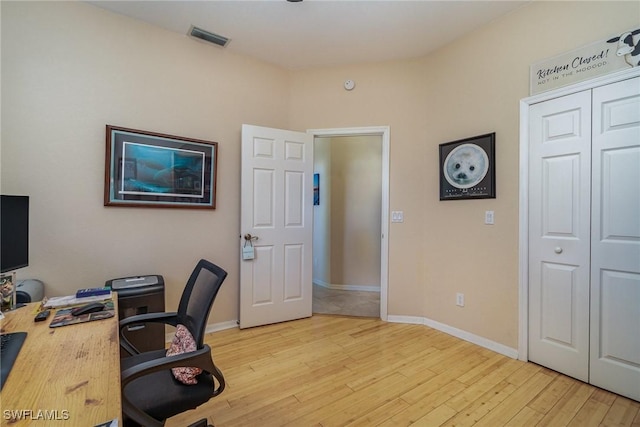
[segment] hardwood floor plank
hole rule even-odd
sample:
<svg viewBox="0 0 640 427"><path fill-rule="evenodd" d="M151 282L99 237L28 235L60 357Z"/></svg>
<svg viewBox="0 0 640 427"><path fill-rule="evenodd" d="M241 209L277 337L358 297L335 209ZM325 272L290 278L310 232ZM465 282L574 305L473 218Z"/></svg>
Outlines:
<svg viewBox="0 0 640 427"><path fill-rule="evenodd" d="M571 380L572 384L568 391L560 398L538 425L542 427L547 426L567 425L572 420L594 392L595 387L576 380Z"/></svg>
<svg viewBox="0 0 640 427"><path fill-rule="evenodd" d="M618 396L612 404L610 409L607 413L601 424L603 427L624 426L629 426L638 419L640 408L640 403L621 396Z"/></svg>
<svg viewBox="0 0 640 427"><path fill-rule="evenodd" d="M331 406L331 411L327 411L326 408L322 408L301 417L286 425L296 426L303 426L317 422L326 427L331 426L344 425L354 421L364 416L385 402L391 397L395 397L407 382L407 378L398 374L392 374L384 379L361 390L352 393L342 399L334 402Z"/></svg>
<svg viewBox="0 0 640 427"><path fill-rule="evenodd" d="M532 400L527 406L540 413L547 414L553 406L557 404L559 399L563 397L570 389L575 384L575 380L561 375L557 375L547 388Z"/></svg>
<svg viewBox="0 0 640 427"><path fill-rule="evenodd" d="M508 427L523 427L536 426L541 419L545 416L541 413L533 409L526 405L522 410L515 415L506 425Z"/></svg>
<svg viewBox="0 0 640 427"><path fill-rule="evenodd" d="M512 418L509 421L506 425L508 427L526 427L538 425L539 421L545 416L539 412L534 410L527 406L526 406Z"/></svg>
<svg viewBox="0 0 640 427"><path fill-rule="evenodd" d="M449 427L466 427L474 425L480 420L493 410L501 405L503 401L509 397L517 388L512 384L506 381L502 381L494 386L468 406L461 410L456 410L458 414L442 425Z"/></svg>
<svg viewBox="0 0 640 427"><path fill-rule="evenodd" d="M167 421L167 427L185 426L205 417L218 427L253 426L270 427L397 426L485 426L489 427L512 426L623 426L640 427L640 403L577 381L535 364L512 359L424 326L383 322L378 319L323 316L244 330L234 329L208 334L204 341L212 347L214 359L226 377L227 387L223 393L195 410L185 412Z"/></svg>
<svg viewBox="0 0 640 427"><path fill-rule="evenodd" d="M445 405L441 405L419 419L414 423L417 426L439 426L455 415L455 411Z"/></svg>
<svg viewBox="0 0 640 427"><path fill-rule="evenodd" d="M363 417L360 418L346 425L349 427L367 427L380 425L391 418L395 415L406 410L409 405L401 399L397 398L377 408Z"/></svg>
<svg viewBox="0 0 640 427"><path fill-rule="evenodd" d="M496 368L493 372L488 373L487 376L477 381L461 393L455 396L447 402L447 405L460 412L464 410L479 399L483 397L487 394L492 395L489 393L502 383L506 384L510 384L506 379L512 374L524 366L523 362L517 361L509 358L505 363ZM501 391L504 387L499 388Z"/></svg>
<svg viewBox="0 0 640 427"><path fill-rule="evenodd" d="M510 359L498 353L494 353L489 358L482 363L468 370L464 374L457 378L457 381L470 385L485 377L507 362Z"/></svg>
<svg viewBox="0 0 640 427"><path fill-rule="evenodd" d="M506 425L527 403L548 385L554 379L543 372L539 371L531 377L530 380L520 386L511 394L497 407L479 420L477 425L490 427ZM521 370L526 369L528 365L525 365Z"/></svg>
<svg viewBox="0 0 640 427"><path fill-rule="evenodd" d="M600 401L595 396L599 391L595 391L572 420L567 425L570 427L595 427L600 425L609 410L610 406Z"/></svg>

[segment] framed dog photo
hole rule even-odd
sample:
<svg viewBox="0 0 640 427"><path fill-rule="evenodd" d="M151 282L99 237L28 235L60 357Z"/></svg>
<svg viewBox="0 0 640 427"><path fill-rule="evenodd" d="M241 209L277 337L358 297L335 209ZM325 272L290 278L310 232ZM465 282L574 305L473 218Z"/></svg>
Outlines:
<svg viewBox="0 0 640 427"><path fill-rule="evenodd" d="M442 144L439 145L440 176L440 200L454 200L496 198L495 185L495 133L482 135Z"/></svg>

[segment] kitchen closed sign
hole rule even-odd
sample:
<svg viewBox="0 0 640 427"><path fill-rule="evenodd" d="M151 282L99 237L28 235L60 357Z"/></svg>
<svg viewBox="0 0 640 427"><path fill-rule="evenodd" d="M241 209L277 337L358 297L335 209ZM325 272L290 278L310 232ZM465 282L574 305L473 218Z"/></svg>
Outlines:
<svg viewBox="0 0 640 427"><path fill-rule="evenodd" d="M530 71L530 94L533 95L560 87L619 71L640 66L640 28L623 32L606 40L593 43L589 45L532 65Z"/></svg>

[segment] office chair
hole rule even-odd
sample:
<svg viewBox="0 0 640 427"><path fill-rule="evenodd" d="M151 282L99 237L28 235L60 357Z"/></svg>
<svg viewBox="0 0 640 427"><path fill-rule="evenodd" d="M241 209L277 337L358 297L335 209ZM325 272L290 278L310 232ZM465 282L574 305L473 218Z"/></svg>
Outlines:
<svg viewBox="0 0 640 427"><path fill-rule="evenodd" d="M225 381L221 372L214 364L209 346L203 343L207 319L215 298L227 275L227 271L202 258L191 274L181 297L177 312L141 314L122 319L119 324L121 345L131 356L121 360L122 409L125 426L140 426L150 427L163 426L166 419L183 412L195 408L221 393L225 387ZM141 353L130 343L122 333L124 328L149 322L163 323L177 327L182 324L192 334L196 350L175 355L167 356L167 349L150 351ZM171 368L193 367L202 369L202 373L196 376L197 384L186 385L176 379ZM207 426L207 419L202 419L191 426Z"/></svg>

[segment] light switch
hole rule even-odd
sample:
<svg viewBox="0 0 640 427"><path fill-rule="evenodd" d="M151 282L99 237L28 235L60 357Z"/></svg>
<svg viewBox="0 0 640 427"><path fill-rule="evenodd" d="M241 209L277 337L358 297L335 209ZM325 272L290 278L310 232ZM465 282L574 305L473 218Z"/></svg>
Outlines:
<svg viewBox="0 0 640 427"><path fill-rule="evenodd" d="M391 222L398 223L402 223L404 220L403 215L403 211L392 211L391 216Z"/></svg>
<svg viewBox="0 0 640 427"><path fill-rule="evenodd" d="M493 225L494 223L494 211L485 211L485 224L489 225Z"/></svg>

